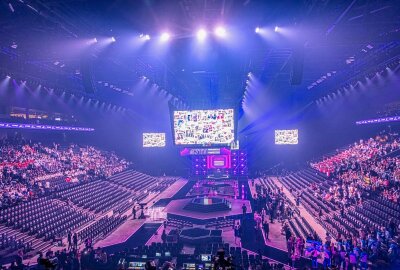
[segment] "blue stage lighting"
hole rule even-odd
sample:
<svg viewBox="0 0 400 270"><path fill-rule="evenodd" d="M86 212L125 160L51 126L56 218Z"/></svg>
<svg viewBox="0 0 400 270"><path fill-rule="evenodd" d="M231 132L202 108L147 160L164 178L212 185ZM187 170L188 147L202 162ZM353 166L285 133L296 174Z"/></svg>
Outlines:
<svg viewBox="0 0 400 270"><path fill-rule="evenodd" d="M219 37L225 37L227 33L226 29L225 28L221 26L217 26L214 30L214 34Z"/></svg>
<svg viewBox="0 0 400 270"><path fill-rule="evenodd" d="M162 33L162 35L160 36L160 40L164 42L168 41L170 38L170 34L167 32L166 32Z"/></svg>
<svg viewBox="0 0 400 270"><path fill-rule="evenodd" d="M204 29L202 28L198 30L196 35L198 40L201 41L205 40L205 39L207 36L207 31Z"/></svg>

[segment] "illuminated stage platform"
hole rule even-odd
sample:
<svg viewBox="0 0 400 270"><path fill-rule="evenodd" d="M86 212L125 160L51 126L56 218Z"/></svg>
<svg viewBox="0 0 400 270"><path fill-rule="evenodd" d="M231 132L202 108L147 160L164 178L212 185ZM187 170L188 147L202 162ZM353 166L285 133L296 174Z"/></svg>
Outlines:
<svg viewBox="0 0 400 270"><path fill-rule="evenodd" d="M216 220L222 218L233 219L240 218L242 214L242 207L244 203L247 209L247 213L251 213L252 211L250 203L248 200L233 199L229 199L231 207L231 209L219 211L209 212L204 212L189 210L185 209L186 206L190 204L193 198L188 198L186 199L181 199L172 201L165 207L163 211L167 213L167 217L191 222L191 223L200 225L208 223ZM223 199L225 198L216 196L212 198L218 198Z"/></svg>

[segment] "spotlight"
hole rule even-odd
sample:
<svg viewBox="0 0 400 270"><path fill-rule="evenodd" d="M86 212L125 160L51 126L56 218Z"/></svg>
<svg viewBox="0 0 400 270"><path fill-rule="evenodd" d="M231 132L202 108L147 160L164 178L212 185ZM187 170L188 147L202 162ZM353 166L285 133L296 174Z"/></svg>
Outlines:
<svg viewBox="0 0 400 270"><path fill-rule="evenodd" d="M111 37L111 41L114 42L116 41L115 37Z"/></svg>
<svg viewBox="0 0 400 270"><path fill-rule="evenodd" d="M202 41L207 37L207 33L205 29L200 29L198 30L196 35L198 40Z"/></svg>
<svg viewBox="0 0 400 270"><path fill-rule="evenodd" d="M220 26L219 26L215 28L214 31L215 35L219 37L225 37L227 33L226 34L226 29L224 27Z"/></svg>
<svg viewBox="0 0 400 270"><path fill-rule="evenodd" d="M8 75L6 75L6 78L9 78L7 79L12 78Z"/></svg>
<svg viewBox="0 0 400 270"><path fill-rule="evenodd" d="M279 32L279 30L280 30L278 26L275 26L274 30L275 32Z"/></svg>
<svg viewBox="0 0 400 270"><path fill-rule="evenodd" d="M261 30L260 27L256 27L255 29L255 33L260 33Z"/></svg>
<svg viewBox="0 0 400 270"><path fill-rule="evenodd" d="M143 33L139 35L140 38L146 40L150 40L150 35L146 34L143 34Z"/></svg>
<svg viewBox="0 0 400 270"><path fill-rule="evenodd" d="M96 44L98 42L97 38L94 38L93 40Z"/></svg>
<svg viewBox="0 0 400 270"><path fill-rule="evenodd" d="M166 32L164 32L163 34L162 32L161 38L160 36L161 41L166 42L164 41L168 41L170 38L170 34Z"/></svg>

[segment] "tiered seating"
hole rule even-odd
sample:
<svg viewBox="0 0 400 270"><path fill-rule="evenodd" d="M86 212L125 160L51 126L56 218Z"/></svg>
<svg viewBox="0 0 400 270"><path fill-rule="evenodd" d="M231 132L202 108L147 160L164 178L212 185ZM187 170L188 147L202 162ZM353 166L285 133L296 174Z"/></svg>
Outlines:
<svg viewBox="0 0 400 270"><path fill-rule="evenodd" d="M168 223L168 227L169 226L181 229L185 227L193 227L193 224L191 222L173 218L168 218L167 225Z"/></svg>
<svg viewBox="0 0 400 270"><path fill-rule="evenodd" d="M136 191L145 190L158 181L153 177L136 171L128 170L121 173L115 175L109 178L108 180L112 182L130 189L134 191Z"/></svg>
<svg viewBox="0 0 400 270"><path fill-rule="evenodd" d="M111 209L115 205L127 200L131 194L131 193L118 188L110 184L106 181L99 180L80 185L67 190L61 191L56 193L57 196L64 200L71 200L75 204L81 207L88 209L97 213L106 211Z"/></svg>
<svg viewBox="0 0 400 270"><path fill-rule="evenodd" d="M300 213L296 206L291 203L290 200L286 199L285 201L286 205L292 209L295 214L293 218L293 219L288 220L288 222L289 228L294 235L299 236L305 239L311 236L312 236L316 235L314 229L312 229L308 222L302 216L301 218ZM277 190L280 188L269 178L260 178L259 181L263 186L270 190ZM303 179L302 183L304 184L305 183L309 181ZM307 197L306 201L307 200L312 200ZM313 201L314 197L310 197L312 198ZM285 182L281 182L284 183L285 185Z"/></svg>
<svg viewBox="0 0 400 270"><path fill-rule="evenodd" d="M2 233L0 236L0 254L9 254L19 249L23 249L25 253L30 251L31 249L32 251L32 243L31 241L27 242L24 241L24 239L17 239L16 235L12 236L7 235L9 234Z"/></svg>
<svg viewBox="0 0 400 270"><path fill-rule="evenodd" d="M205 227L208 228L222 229L223 228L233 228L235 223L235 221L234 219L218 218L214 221L210 221L212 222L207 223Z"/></svg>
<svg viewBox="0 0 400 270"><path fill-rule="evenodd" d="M66 179L68 177L64 176L59 176L54 178L53 178L41 181L40 180L42 186L46 186L46 182L50 183L49 184L49 188L54 191L56 190L59 191L64 190L73 186L77 185L78 183L67 182Z"/></svg>
<svg viewBox="0 0 400 270"><path fill-rule="evenodd" d="M161 179L156 178L155 177L156 181L148 190L149 193L159 193L163 191L175 182L177 180L174 178L159 178Z"/></svg>
<svg viewBox="0 0 400 270"><path fill-rule="evenodd" d="M59 205L52 200L47 198L41 198L36 200L18 205L14 207L2 210L0 210L1 222L8 226L26 233L30 235L34 235L38 238L44 238L45 241L54 239L56 236L65 235L67 231L74 229L83 223L89 220L89 215L78 212L64 205Z"/></svg>
<svg viewBox="0 0 400 270"><path fill-rule="evenodd" d="M115 216L107 217L103 217L89 226L78 232L78 238L82 241L87 240L85 239L90 239L93 241L100 237L104 237L110 233L127 219L127 216L119 216L113 215Z"/></svg>
<svg viewBox="0 0 400 270"><path fill-rule="evenodd" d="M142 193L142 194L137 195L133 196L131 201L128 200L120 203L113 208L113 212L115 213L119 213L121 214L126 212L127 210L132 208L135 203L140 202L146 198L147 196L147 195Z"/></svg>

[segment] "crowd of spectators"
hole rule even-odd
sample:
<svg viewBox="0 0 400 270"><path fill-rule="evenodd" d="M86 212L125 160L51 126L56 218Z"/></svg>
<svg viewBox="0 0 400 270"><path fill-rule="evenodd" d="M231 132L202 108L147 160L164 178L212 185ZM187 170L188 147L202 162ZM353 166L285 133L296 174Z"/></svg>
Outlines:
<svg viewBox="0 0 400 270"><path fill-rule="evenodd" d="M338 207L341 221L356 222L354 210L361 211L371 218L378 217L376 214L388 216L391 220L384 220L376 219L374 225L357 223L351 224L347 233L338 233L335 245L329 241L319 248L315 248L315 254L322 254L324 265L340 267L344 269L352 269L353 267L368 268L369 263L381 265L393 263L399 258L399 249L400 241L399 237L400 225L398 218L398 211L394 209L400 202L400 159L397 153L400 147L400 141L397 134L383 134L367 140L362 140L346 150L320 162L311 164L313 168L327 175L330 186L328 191L313 183L311 187L314 191L316 196L321 195L324 200L333 203ZM376 202L376 200L385 200L393 208L380 208L383 210L371 210L368 206L370 201ZM350 227L357 227L358 231L350 230ZM330 218L326 217L328 222ZM380 226L375 224L385 225Z"/></svg>
<svg viewBox="0 0 400 270"><path fill-rule="evenodd" d="M325 174L334 181L328 192L321 190L316 184L311 187L316 193L322 192L323 198L336 204L341 207L346 207L352 204L361 204L364 198L371 196L381 195L396 203L400 200L400 157L392 154L400 149L400 141L397 135L393 134L376 136L365 141L362 140L346 150L320 162L311 164L312 167Z"/></svg>
<svg viewBox="0 0 400 270"><path fill-rule="evenodd" d="M54 143L50 145L44 145L40 143L29 142L21 138L17 140L8 138L2 138L0 142L0 208L6 207L14 204L20 201L26 201L34 197L40 196L45 193L47 189L53 188L51 180L55 178L63 177L66 182L74 182L87 179L93 177L108 177L118 172L125 170L129 164L125 160L118 158L115 154L98 150L94 147L88 146L81 147L77 145L73 144L66 146Z"/></svg>

